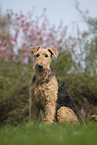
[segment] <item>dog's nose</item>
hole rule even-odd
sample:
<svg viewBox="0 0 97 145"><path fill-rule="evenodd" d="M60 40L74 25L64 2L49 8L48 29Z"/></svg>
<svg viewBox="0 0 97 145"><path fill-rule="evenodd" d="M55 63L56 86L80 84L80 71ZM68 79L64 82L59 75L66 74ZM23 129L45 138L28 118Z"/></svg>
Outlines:
<svg viewBox="0 0 97 145"><path fill-rule="evenodd" d="M42 69L43 67L43 65L42 64L38 64L38 68Z"/></svg>

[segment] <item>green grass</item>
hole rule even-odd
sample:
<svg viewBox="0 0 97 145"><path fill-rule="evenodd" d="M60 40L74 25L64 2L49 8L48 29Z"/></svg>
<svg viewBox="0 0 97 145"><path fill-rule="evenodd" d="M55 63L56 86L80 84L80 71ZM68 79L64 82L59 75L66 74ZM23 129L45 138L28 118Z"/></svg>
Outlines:
<svg viewBox="0 0 97 145"><path fill-rule="evenodd" d="M46 125L42 123L37 123L33 125L24 124L17 126L5 126L0 129L0 145L96 145L97 143L97 123L93 123L93 122L86 125L78 125L70 124L72 125L67 124L63 124L61 125L56 123L51 125Z"/></svg>

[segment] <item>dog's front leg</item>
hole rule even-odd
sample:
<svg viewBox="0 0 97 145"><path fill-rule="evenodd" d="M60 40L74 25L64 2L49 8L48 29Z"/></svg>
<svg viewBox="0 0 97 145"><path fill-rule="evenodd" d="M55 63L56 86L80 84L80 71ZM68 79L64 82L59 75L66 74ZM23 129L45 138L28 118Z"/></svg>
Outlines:
<svg viewBox="0 0 97 145"><path fill-rule="evenodd" d="M30 100L29 109L29 123L33 123L37 120L39 116L40 110L37 106L34 101Z"/></svg>
<svg viewBox="0 0 97 145"><path fill-rule="evenodd" d="M45 108L45 116L44 121L46 124L50 124L53 123L54 119L55 121L55 117L56 103L54 102L47 102Z"/></svg>

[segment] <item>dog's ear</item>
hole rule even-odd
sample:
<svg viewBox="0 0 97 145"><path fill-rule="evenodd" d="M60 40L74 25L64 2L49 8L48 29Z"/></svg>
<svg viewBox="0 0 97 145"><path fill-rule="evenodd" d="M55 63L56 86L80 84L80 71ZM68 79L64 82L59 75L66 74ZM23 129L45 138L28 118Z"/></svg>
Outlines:
<svg viewBox="0 0 97 145"><path fill-rule="evenodd" d="M50 55L55 55L53 56L57 57L56 54L57 54L57 50L54 48L47 48L47 50L52 54Z"/></svg>
<svg viewBox="0 0 97 145"><path fill-rule="evenodd" d="M40 46L35 46L37 47L30 47L30 50L32 54L33 54L39 50L40 48Z"/></svg>

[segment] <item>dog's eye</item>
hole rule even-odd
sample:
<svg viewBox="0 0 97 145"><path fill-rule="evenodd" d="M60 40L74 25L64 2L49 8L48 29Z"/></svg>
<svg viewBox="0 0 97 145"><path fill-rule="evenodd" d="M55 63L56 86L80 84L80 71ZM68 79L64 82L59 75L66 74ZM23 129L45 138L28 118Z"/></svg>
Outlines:
<svg viewBox="0 0 97 145"><path fill-rule="evenodd" d="M47 58L48 56L46 53L45 57Z"/></svg>
<svg viewBox="0 0 97 145"><path fill-rule="evenodd" d="M39 57L39 54L37 54L36 57Z"/></svg>

